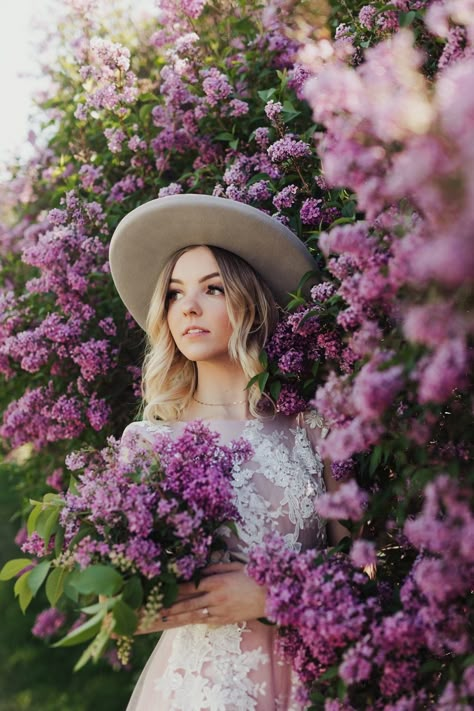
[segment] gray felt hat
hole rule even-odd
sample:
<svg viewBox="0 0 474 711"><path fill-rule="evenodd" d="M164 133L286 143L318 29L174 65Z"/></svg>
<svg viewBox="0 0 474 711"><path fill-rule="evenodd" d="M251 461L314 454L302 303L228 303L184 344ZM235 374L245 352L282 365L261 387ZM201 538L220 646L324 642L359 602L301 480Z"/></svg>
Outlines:
<svg viewBox="0 0 474 711"><path fill-rule="evenodd" d="M179 249L192 245L205 245L221 247L244 259L263 277L280 305L285 306L289 299L289 292L295 290L302 276L309 271L318 269L316 263L304 245L292 231L275 219L258 209L230 199L198 194L180 194L152 200L134 209L121 220L112 237L109 256L112 277L118 292L126 307L141 327L145 328L147 313L158 278L169 257ZM308 280L307 286L315 282Z"/></svg>

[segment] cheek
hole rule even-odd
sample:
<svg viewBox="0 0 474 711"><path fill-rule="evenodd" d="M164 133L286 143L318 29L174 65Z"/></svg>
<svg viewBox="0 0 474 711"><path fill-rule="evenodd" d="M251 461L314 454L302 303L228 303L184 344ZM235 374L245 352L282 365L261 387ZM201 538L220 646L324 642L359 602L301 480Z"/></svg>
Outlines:
<svg viewBox="0 0 474 711"><path fill-rule="evenodd" d="M220 306L218 314L216 314L221 330L227 333L232 333L232 328L226 304L224 303L219 305Z"/></svg>

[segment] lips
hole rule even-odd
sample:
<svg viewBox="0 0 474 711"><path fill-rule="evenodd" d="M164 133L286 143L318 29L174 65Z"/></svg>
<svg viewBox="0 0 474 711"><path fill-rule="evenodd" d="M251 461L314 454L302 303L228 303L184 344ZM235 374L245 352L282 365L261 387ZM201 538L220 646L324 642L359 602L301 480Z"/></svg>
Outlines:
<svg viewBox="0 0 474 711"><path fill-rule="evenodd" d="M194 326L190 326L184 331L183 336L188 335L197 335L206 333L210 332L206 329L200 327Z"/></svg>

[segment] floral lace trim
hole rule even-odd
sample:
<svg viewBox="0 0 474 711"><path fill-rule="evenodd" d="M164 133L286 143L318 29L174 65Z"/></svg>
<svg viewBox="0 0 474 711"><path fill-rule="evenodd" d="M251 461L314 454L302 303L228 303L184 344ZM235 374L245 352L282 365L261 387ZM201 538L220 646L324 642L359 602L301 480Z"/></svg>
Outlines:
<svg viewBox="0 0 474 711"><path fill-rule="evenodd" d="M265 696L266 688L265 682L255 684L250 675L262 665L270 665L270 660L267 654L263 653L260 647L245 652L241 648L242 635L246 633L246 623L213 628L205 625L191 625L178 629L173 642L171 654L163 676L155 682L155 690L166 699L168 711L190 711L194 709L205 709L209 711L256 711L259 697ZM187 666L183 667L183 657Z"/></svg>

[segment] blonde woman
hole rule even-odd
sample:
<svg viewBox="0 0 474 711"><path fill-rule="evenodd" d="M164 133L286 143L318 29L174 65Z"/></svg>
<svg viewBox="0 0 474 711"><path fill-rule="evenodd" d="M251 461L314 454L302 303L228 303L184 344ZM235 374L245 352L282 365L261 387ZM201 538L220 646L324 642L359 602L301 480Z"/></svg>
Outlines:
<svg viewBox="0 0 474 711"><path fill-rule="evenodd" d="M294 549L326 546L326 528L314 512L314 500L327 488L335 487L318 454L318 440L323 434L315 417L287 417L277 413L271 402L263 402L257 386L247 388L248 380L261 370L259 356L278 319L278 304L284 304L304 273L315 268L314 260L293 233L277 221L257 209L230 200L200 195L179 195L154 200L132 211L119 225L111 241L110 259L112 276L122 300L147 335L148 347L143 370L143 420L129 424L123 435L123 443L133 434L151 440L158 431L180 433L187 422L198 419L206 421L226 442L240 435L248 439L254 451L253 457L234 473L235 500L242 518L237 535L228 535L229 560L208 566L197 591L193 583L181 585L178 599L145 633L164 631L135 689L127 711L287 711L300 708L295 697L297 686L289 665L282 661L275 650L276 629L258 621L265 615L265 591L246 575L245 564L248 548L262 542L266 533L279 532ZM336 525L329 533L333 543L342 535L342 529Z"/></svg>

